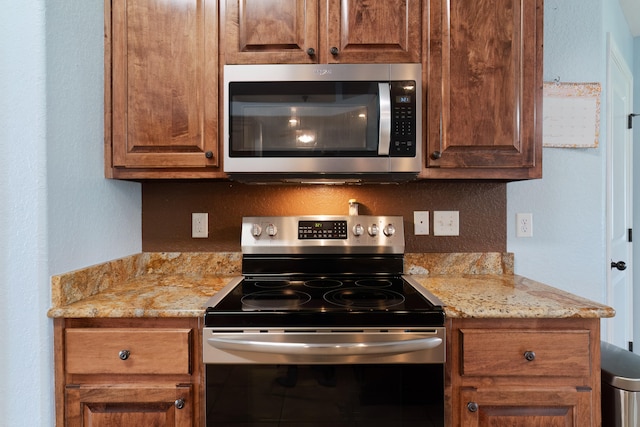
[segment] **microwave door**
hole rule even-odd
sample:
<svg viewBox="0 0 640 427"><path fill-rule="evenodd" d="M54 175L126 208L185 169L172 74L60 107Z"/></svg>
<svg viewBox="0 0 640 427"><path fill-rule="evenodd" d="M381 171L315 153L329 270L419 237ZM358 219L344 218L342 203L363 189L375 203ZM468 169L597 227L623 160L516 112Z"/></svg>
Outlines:
<svg viewBox="0 0 640 427"><path fill-rule="evenodd" d="M379 130L378 153L379 156L389 156L391 133L391 88L389 83L378 83L379 91Z"/></svg>

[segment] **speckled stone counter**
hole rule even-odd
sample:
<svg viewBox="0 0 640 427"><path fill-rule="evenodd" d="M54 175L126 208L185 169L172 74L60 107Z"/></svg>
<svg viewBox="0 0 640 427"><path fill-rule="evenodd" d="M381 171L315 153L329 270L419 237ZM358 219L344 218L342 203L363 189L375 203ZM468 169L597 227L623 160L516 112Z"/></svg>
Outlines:
<svg viewBox="0 0 640 427"><path fill-rule="evenodd" d="M119 259L52 277L52 306L48 313L49 317L83 318L88 317L194 317L203 315L206 301L234 277L241 275L241 253L142 253Z"/></svg>
<svg viewBox="0 0 640 427"><path fill-rule="evenodd" d="M142 253L52 277L52 306L48 313L49 317L83 318L88 317L195 317L203 315L205 302L234 277L241 275L241 253ZM613 309L526 278L513 274L513 255L506 253L465 253L461 254L405 254L405 271L445 303L448 317L521 318L613 317Z"/></svg>
<svg viewBox="0 0 640 427"><path fill-rule="evenodd" d="M609 307L518 275L466 275L441 275L435 276L415 275L411 277L427 289L445 304L447 316L453 318L461 317L468 318L605 318L614 316L615 311Z"/></svg>

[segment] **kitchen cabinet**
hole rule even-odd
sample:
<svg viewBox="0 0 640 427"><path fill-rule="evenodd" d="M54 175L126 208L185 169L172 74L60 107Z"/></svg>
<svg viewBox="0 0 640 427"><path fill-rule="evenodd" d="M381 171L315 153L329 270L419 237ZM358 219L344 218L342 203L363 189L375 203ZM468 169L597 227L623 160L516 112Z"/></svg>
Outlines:
<svg viewBox="0 0 640 427"><path fill-rule="evenodd" d="M105 0L105 175L114 178L140 178L213 177L222 176L217 139L218 116L217 5L215 1L193 0L174 1L152 0Z"/></svg>
<svg viewBox="0 0 640 427"><path fill-rule="evenodd" d="M89 426L94 427L122 425L189 427L203 425L203 370L202 366L200 322L198 318L126 319L70 319L56 318L54 322L56 381L56 422L58 426Z"/></svg>
<svg viewBox="0 0 640 427"><path fill-rule="evenodd" d="M524 425L565 426L600 426L600 353L599 318L589 319L451 319L450 350L447 362L450 370L447 392L452 403L450 417L452 426Z"/></svg>
<svg viewBox="0 0 640 427"><path fill-rule="evenodd" d="M423 41L428 53L423 60L427 105L425 109L426 140L424 178L470 178L521 179L540 178L542 173L542 132L543 0L488 0L472 2L461 0L429 0L429 13L425 15Z"/></svg>
<svg viewBox="0 0 640 427"><path fill-rule="evenodd" d="M225 64L308 63L392 63L421 62L421 25L422 5L419 0L370 1L366 0L226 0L222 2L221 14L222 46Z"/></svg>

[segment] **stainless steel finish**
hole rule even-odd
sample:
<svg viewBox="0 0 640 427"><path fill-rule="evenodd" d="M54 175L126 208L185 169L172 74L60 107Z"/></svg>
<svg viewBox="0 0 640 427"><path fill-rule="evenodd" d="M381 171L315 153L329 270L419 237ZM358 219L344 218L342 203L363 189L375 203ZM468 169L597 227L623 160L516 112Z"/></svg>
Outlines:
<svg viewBox="0 0 640 427"><path fill-rule="evenodd" d="M356 331L352 328L287 329L232 331L206 327L203 331L203 363L262 363L333 364L356 363L366 364L381 363L445 363L445 327L424 327L412 329L364 329Z"/></svg>
<svg viewBox="0 0 640 427"><path fill-rule="evenodd" d="M379 138L378 155L383 156L388 156L389 152L391 135L391 110L390 87L388 83L379 83L380 117L379 132Z"/></svg>
<svg viewBox="0 0 640 427"><path fill-rule="evenodd" d="M128 359L130 355L130 351L128 350L121 350L119 353L119 358L124 361Z"/></svg>
<svg viewBox="0 0 640 427"><path fill-rule="evenodd" d="M175 400L174 404L177 409L183 409L185 405L185 400L181 398L176 400Z"/></svg>
<svg viewBox="0 0 640 427"><path fill-rule="evenodd" d="M203 308L214 307L225 297L238 285L242 282L244 278L240 276L238 276L231 279L223 288L218 291L204 304Z"/></svg>
<svg viewBox="0 0 640 427"><path fill-rule="evenodd" d="M425 288L409 275L403 275L402 278L424 297L428 300L434 305L443 307L446 305L442 301Z"/></svg>
<svg viewBox="0 0 640 427"><path fill-rule="evenodd" d="M602 425L606 427L635 427L640 425L640 356L625 349L603 341L601 345Z"/></svg>
<svg viewBox="0 0 640 427"><path fill-rule="evenodd" d="M422 170L422 119L422 90L421 85L422 73L420 64L266 64L262 65L253 64L249 65L224 65L223 108L224 112L223 133L224 170L236 179L242 180L242 175L251 176L250 181L261 182L259 178L264 178L263 182L278 181L277 176L282 176L281 182L304 183L357 183L371 179L392 182L412 179ZM416 84L416 145L416 157L338 157L294 158L288 157L244 158L230 157L228 149L229 139L229 83L233 81L372 81L385 82L403 80L415 80Z"/></svg>
<svg viewBox="0 0 640 427"><path fill-rule="evenodd" d="M603 399L603 426L608 427L637 427L640 420L640 393L619 389L603 382L602 387L603 396L607 396L606 400Z"/></svg>
<svg viewBox="0 0 640 427"><path fill-rule="evenodd" d="M322 215L318 216L262 217L243 217L241 236L242 254L310 254L314 253L337 254L356 254L360 253L379 254L404 254L404 232L402 216L351 216ZM302 240L298 238L298 221L347 221L347 237L343 239L332 239ZM271 227L278 231L273 235L263 232L256 237L255 232L256 228L266 230ZM369 232L358 235L354 232L363 224L367 225ZM386 229L390 234L378 233L380 229Z"/></svg>

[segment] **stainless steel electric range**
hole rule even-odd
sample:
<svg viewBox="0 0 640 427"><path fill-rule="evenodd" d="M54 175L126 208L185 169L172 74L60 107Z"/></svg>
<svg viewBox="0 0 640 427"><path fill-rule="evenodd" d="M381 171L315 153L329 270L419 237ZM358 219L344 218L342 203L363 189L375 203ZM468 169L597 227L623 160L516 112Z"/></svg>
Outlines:
<svg viewBox="0 0 640 427"><path fill-rule="evenodd" d="M233 280L208 302L203 333L203 360L206 365L207 426L444 426L444 385L445 333L443 303L404 273L404 218L396 216L306 216L301 217L249 217L243 219L241 236L243 276Z"/></svg>

